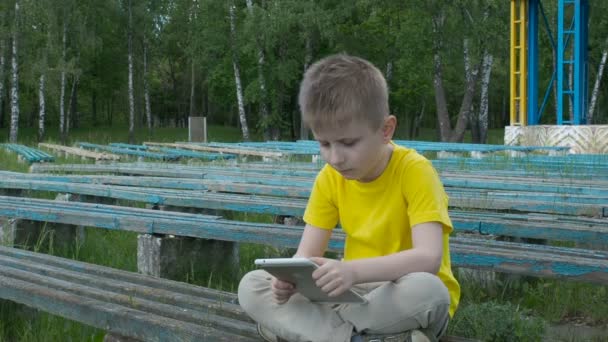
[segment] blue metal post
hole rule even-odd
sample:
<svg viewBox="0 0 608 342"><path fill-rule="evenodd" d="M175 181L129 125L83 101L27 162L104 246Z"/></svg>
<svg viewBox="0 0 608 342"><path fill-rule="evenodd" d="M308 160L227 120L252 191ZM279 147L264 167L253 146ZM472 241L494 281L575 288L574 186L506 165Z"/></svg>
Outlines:
<svg viewBox="0 0 608 342"><path fill-rule="evenodd" d="M580 41L581 39L579 64L580 70L580 85L579 89L580 93L580 122L577 124L587 124L588 87L588 34L588 27L589 7L588 0L581 0L580 19Z"/></svg>
<svg viewBox="0 0 608 342"><path fill-rule="evenodd" d="M538 20L539 0L529 0L528 7L528 88L528 112L528 125L536 125L539 123L538 90L539 85L538 80L539 74L538 51Z"/></svg>
<svg viewBox="0 0 608 342"><path fill-rule="evenodd" d="M573 105L573 121L571 124L579 125L581 117L581 87L580 87L582 79L581 66L581 34L582 30L581 15L582 12L581 7L581 2L585 0L580 0L574 2L574 11L573 18L575 26L574 33L574 50L572 54L574 62L573 68L574 74L574 79L572 87L574 92Z"/></svg>
<svg viewBox="0 0 608 342"><path fill-rule="evenodd" d="M558 0L558 17L557 24L558 22L557 43L557 61L556 65L557 71L557 100L556 98L557 106L556 110L557 122L558 126L563 124L563 100L564 74L563 70L564 52L564 17L565 5L564 0Z"/></svg>

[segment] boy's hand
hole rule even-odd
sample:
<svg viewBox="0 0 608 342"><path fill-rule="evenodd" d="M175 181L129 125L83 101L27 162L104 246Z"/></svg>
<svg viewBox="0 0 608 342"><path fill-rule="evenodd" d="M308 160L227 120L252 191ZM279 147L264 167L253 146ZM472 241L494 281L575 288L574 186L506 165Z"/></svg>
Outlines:
<svg viewBox="0 0 608 342"><path fill-rule="evenodd" d="M283 304L288 301L291 296L295 293L295 286L291 283L280 280L273 276L271 283L271 288L274 300L279 304Z"/></svg>
<svg viewBox="0 0 608 342"><path fill-rule="evenodd" d="M321 266L311 274L316 282L316 285L331 297L337 296L343 293L352 287L355 282L355 273L348 263L341 261L331 259L316 257L312 257L308 259Z"/></svg>

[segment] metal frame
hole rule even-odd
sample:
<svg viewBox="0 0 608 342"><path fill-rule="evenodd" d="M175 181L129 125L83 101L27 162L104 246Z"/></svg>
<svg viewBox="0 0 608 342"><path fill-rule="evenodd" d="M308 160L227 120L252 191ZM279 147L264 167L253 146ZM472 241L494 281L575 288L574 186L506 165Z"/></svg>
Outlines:
<svg viewBox="0 0 608 342"><path fill-rule="evenodd" d="M578 125L587 124L588 80L587 52L588 40L588 27L589 5L588 0L558 0L558 26L556 42L549 26L541 0L511 0L511 44L510 91L511 95L510 106L510 122L512 126L538 125L547 103L554 81L557 82L556 117L557 125L571 124ZM557 56L557 62L541 103L539 107L539 41L538 37L539 15L542 15L543 22L549 36L551 44ZM564 98L573 100L573 119L565 119ZM571 64L573 69L573 86L569 87L565 70Z"/></svg>

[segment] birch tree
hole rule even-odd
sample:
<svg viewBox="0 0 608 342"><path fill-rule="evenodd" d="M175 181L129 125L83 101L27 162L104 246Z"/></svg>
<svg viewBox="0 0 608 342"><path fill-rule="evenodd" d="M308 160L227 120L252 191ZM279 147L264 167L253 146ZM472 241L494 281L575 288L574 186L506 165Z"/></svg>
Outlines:
<svg viewBox="0 0 608 342"><path fill-rule="evenodd" d="M265 66L265 59L264 45L260 38L261 34L258 22L255 16L252 0L246 0L249 15L253 22L253 28L255 37L257 53L257 62L258 78L260 94L259 99L260 113L263 129L264 140L270 140L271 136L271 129L269 120L269 116L267 104L267 92L266 81L264 72Z"/></svg>
<svg viewBox="0 0 608 342"><path fill-rule="evenodd" d="M46 87L48 64L48 57L51 41L51 37L49 21L49 16L42 13L41 8L37 8L37 10L40 14L40 19L38 25L41 35L45 38L42 38L41 56L39 64L38 91L38 141L40 142L44 140L46 133L46 129L45 125L46 119Z"/></svg>
<svg viewBox="0 0 608 342"><path fill-rule="evenodd" d="M598 70L594 84L592 92L588 111L587 116L587 124L593 124L594 114L597 101L599 95L599 91L601 82L603 75L608 55L608 39L606 39L602 50L600 62L598 66Z"/></svg>
<svg viewBox="0 0 608 342"><path fill-rule="evenodd" d="M493 34L493 30L492 25L489 25L488 20L490 13L490 4L485 4L483 11L483 20L476 23L468 8L461 8L473 29L474 35L481 36L480 41L483 51L481 65L479 107L478 112L472 107L471 112L470 124L473 143L486 143L487 139L488 123L489 92L490 80L493 62L493 56L489 51L488 42Z"/></svg>
<svg viewBox="0 0 608 342"><path fill-rule="evenodd" d="M307 31L305 39L305 54L303 66L303 75L307 70L312 62L313 55L312 40L311 33ZM306 140L309 139L309 130L304 121L304 116L300 114L300 139Z"/></svg>
<svg viewBox="0 0 608 342"><path fill-rule="evenodd" d="M18 129L20 112L19 111L19 85L18 62L18 45L19 19L20 13L19 0L16 0L14 10L14 23L12 33L11 75L11 111L10 134L9 141L12 143L16 143L18 138Z"/></svg>
<svg viewBox="0 0 608 342"><path fill-rule="evenodd" d="M150 99L149 91L148 70L148 42L146 37L144 34L143 43L143 78L144 98L145 112L148 131L152 129L152 119Z"/></svg>
<svg viewBox="0 0 608 342"><path fill-rule="evenodd" d="M432 17L434 48L434 78L433 83L435 91L436 108L439 127L440 137L442 141L453 142L462 142L467 126L473 100L474 93L478 76L478 67L474 66L469 72L471 77L467 77L465 81L465 89L456 124L453 129L450 119L446 94L443 82L443 64L442 60L443 40L443 31L446 17L443 7L434 13ZM464 55L465 61L468 61L469 55L465 48Z"/></svg>
<svg viewBox="0 0 608 342"><path fill-rule="evenodd" d="M478 119L479 131L479 143L487 143L488 120L488 116L489 100L488 96L489 92L490 79L493 62L493 57L486 49L484 53L482 65L481 80L481 89L479 111Z"/></svg>
<svg viewBox="0 0 608 342"><path fill-rule="evenodd" d="M188 16L189 25L188 26L188 33L189 39L192 43L190 44L188 49L190 57L190 93L189 116L191 117L196 116L196 81L195 66L197 54L197 44L193 42L197 40L195 36L196 35L195 30L197 26L198 16L197 14L199 9L198 6L198 0L192 0L189 11Z"/></svg>
<svg viewBox="0 0 608 342"><path fill-rule="evenodd" d="M232 53L232 62L234 73L239 118L242 131L243 138L246 142L250 140L249 132L245 110L244 105L242 86L238 58L238 50L236 39L236 21L235 6L233 1L230 0L229 7L230 32Z"/></svg>
<svg viewBox="0 0 608 342"><path fill-rule="evenodd" d="M66 120L65 101L66 80L67 56L67 29L68 25L67 20L67 10L64 6L63 12L64 11L62 30L62 47L60 73L60 87L59 110L59 128L61 143L65 145L67 138Z"/></svg>
<svg viewBox="0 0 608 342"><path fill-rule="evenodd" d="M39 109L38 132L38 142L43 141L45 136L45 125L46 111L45 94L46 76L45 72L40 75L39 82L38 96L39 100Z"/></svg>
<svg viewBox="0 0 608 342"><path fill-rule="evenodd" d="M128 90L129 112L129 143L133 144L135 141L134 133L135 113L134 95L133 80L133 49L132 45L133 35L133 26L132 9L132 5L131 0L128 0L127 6L128 16L128 25L127 29L128 43Z"/></svg>
<svg viewBox="0 0 608 342"><path fill-rule="evenodd" d="M6 40L3 39L3 37L0 37L0 128L3 127L4 117L4 103L3 103L5 91L5 82L4 84L5 76L6 60L5 56L6 52Z"/></svg>

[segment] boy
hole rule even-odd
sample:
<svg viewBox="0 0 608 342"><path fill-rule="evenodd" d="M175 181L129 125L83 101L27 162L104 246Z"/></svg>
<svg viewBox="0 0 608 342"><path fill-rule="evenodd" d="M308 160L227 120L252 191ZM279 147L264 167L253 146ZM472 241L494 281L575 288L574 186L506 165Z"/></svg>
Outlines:
<svg viewBox="0 0 608 342"><path fill-rule="evenodd" d="M412 150L395 145L391 140L396 126L396 118L388 113L388 98L386 81L378 69L363 59L346 55L333 55L325 58L311 66L305 74L299 93L299 105L305 121L319 143L322 156L327 163L317 175L304 216L305 226L296 256L309 258L320 266L313 274L316 284L332 297L352 288L366 297L368 303L335 305L312 303L295 291L292 284L278 280L262 270L253 271L244 276L239 286L238 295L241 306L257 322L260 335L268 341L436 341L445 333L448 322L458 304L460 288L451 271L448 238L452 225L447 212L447 196L436 172L429 161ZM332 230L339 222L346 235L344 260L323 259Z"/></svg>

